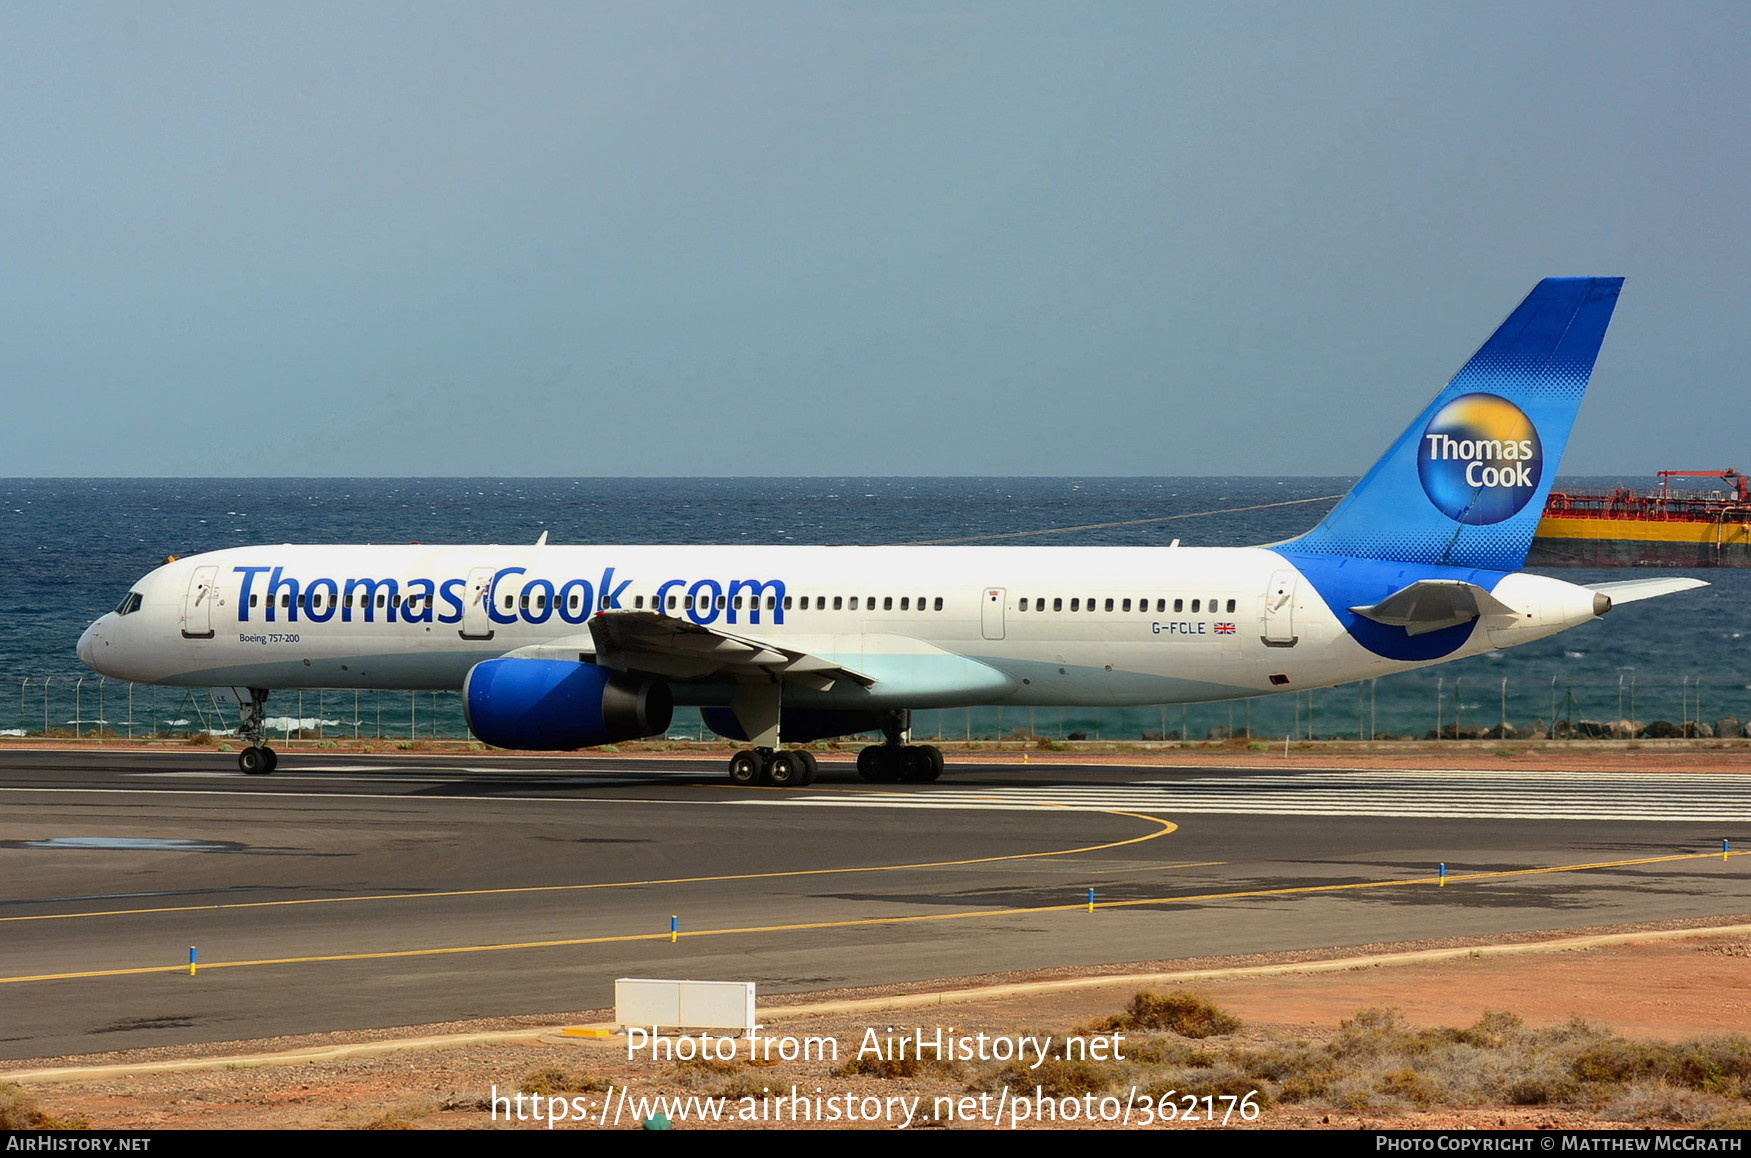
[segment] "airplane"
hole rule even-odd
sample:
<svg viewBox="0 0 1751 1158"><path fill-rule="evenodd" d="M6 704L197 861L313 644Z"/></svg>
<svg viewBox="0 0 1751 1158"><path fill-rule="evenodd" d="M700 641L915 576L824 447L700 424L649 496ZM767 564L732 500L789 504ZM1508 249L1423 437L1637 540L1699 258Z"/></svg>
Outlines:
<svg viewBox="0 0 1751 1158"><path fill-rule="evenodd" d="M1533 290L1345 497L1309 532L1281 543L1247 548L935 546L560 546L546 540L523 546L251 546L169 560L132 586L118 607L89 626L77 645L80 661L100 674L143 683L240 688L241 772L272 773L278 758L264 743L264 705L272 689L460 689L470 731L489 746L527 750L574 750L665 733L675 704L697 706L716 734L748 744L727 761L733 783L800 787L815 779L815 756L787 745L880 730L884 740L859 751L857 772L871 782L932 782L945 768L938 748L910 742L911 711L976 706L1124 706L1216 701L1333 686L1519 645L1590 622L1620 604L1705 585L1691 578L1655 578L1582 586L1520 571L1621 288L1622 278L1545 278Z"/></svg>

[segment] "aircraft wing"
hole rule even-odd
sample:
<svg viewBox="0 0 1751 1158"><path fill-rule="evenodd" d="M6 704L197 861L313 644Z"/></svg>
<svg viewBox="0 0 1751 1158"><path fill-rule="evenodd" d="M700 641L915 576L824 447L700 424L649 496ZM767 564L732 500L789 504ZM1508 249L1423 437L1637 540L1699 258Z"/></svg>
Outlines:
<svg viewBox="0 0 1751 1158"><path fill-rule="evenodd" d="M1420 580L1396 592L1375 605L1350 607L1353 613L1386 625L1403 627L1408 634L1413 636L1463 624L1485 615L1516 614L1515 610L1478 585L1456 580Z"/></svg>
<svg viewBox="0 0 1751 1158"><path fill-rule="evenodd" d="M998 695L1013 691L1016 680L989 666L914 637L890 634L806 635L782 643L648 611L608 610L591 618L588 632L558 637L510 651L503 658L544 659L591 663L617 671L679 681L772 680L812 691L881 689L890 694L902 691L924 697Z"/></svg>
<svg viewBox="0 0 1751 1158"><path fill-rule="evenodd" d="M611 610L594 616L589 623L594 662L610 668L681 680L709 679L763 674L816 691L826 691L843 679L868 687L876 681L871 677L830 660L790 647L683 619L645 611ZM563 640L543 647L564 647Z"/></svg>

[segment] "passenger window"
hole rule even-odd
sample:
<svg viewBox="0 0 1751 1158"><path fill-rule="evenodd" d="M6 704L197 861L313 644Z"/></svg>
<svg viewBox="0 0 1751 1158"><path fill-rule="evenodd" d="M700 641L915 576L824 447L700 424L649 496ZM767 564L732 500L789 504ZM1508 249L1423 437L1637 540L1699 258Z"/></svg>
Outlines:
<svg viewBox="0 0 1751 1158"><path fill-rule="evenodd" d="M883 597L883 610L890 611L893 609L893 598L890 596L887 597Z"/></svg>
<svg viewBox="0 0 1751 1158"><path fill-rule="evenodd" d="M1111 598L1107 598L1104 603L1104 610L1111 613L1114 609L1114 600Z"/></svg>
<svg viewBox="0 0 1751 1158"><path fill-rule="evenodd" d="M909 610L910 598L908 597L901 597L900 604L900 610L905 611Z"/></svg>
<svg viewBox="0 0 1751 1158"><path fill-rule="evenodd" d="M934 604L934 609L938 611L943 610L943 597L935 597Z"/></svg>
<svg viewBox="0 0 1751 1158"><path fill-rule="evenodd" d="M1063 609L1063 601L1061 597L1054 597L1052 609L1055 612L1061 612Z"/></svg>
<svg viewBox="0 0 1751 1158"><path fill-rule="evenodd" d="M1122 602L1122 611L1129 612L1132 610L1132 600L1129 598L1125 598Z"/></svg>
<svg viewBox="0 0 1751 1158"><path fill-rule="evenodd" d="M251 608L258 607L259 595L252 593L250 597L250 604Z"/></svg>
<svg viewBox="0 0 1751 1158"><path fill-rule="evenodd" d="M1190 609L1192 613L1198 613L1200 610L1200 600L1196 599L1192 600Z"/></svg>
<svg viewBox="0 0 1751 1158"><path fill-rule="evenodd" d="M1173 610L1176 614L1184 612L1184 599L1176 598L1173 602Z"/></svg>
<svg viewBox="0 0 1751 1158"><path fill-rule="evenodd" d="M1232 613L1236 611L1236 600L1230 598L1226 603L1226 611Z"/></svg>

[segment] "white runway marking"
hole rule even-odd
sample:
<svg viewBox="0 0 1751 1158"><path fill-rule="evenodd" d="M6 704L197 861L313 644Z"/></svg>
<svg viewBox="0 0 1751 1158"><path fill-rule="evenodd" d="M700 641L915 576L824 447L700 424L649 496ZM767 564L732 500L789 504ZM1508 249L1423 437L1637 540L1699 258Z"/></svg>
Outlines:
<svg viewBox="0 0 1751 1158"><path fill-rule="evenodd" d="M1488 819L1717 822L1751 822L1751 777L1676 773L1532 773L1513 771L1373 770L1203 778L1110 785L969 788L950 785L918 786L888 792L820 793L757 803L820 807L871 807L978 810L1053 807L1082 811L1129 811L1161 816L1180 814L1237 814Z"/></svg>

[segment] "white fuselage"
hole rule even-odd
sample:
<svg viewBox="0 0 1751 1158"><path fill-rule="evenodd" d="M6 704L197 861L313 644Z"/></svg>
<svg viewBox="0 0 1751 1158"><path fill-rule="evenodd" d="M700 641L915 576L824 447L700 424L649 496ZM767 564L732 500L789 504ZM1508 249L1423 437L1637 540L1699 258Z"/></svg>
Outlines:
<svg viewBox="0 0 1751 1158"><path fill-rule="evenodd" d="M276 546L229 549L168 562L134 585L124 606L93 623L79 643L80 659L104 674L139 682L199 686L457 689L477 662L508 655L592 661L590 617L607 611L661 612L731 637L803 652L863 677L822 687L786 686L783 702L800 707L931 708L976 705L1125 705L1209 701L1331 685L1425 665L1377 655L1354 640L1312 582L1281 554L1268 548L785 547L775 546ZM1522 574L1502 576L1493 591L1515 614L1487 616L1447 660L1525 642L1594 618L1592 592L1555 580ZM669 673L676 703L727 704L734 681Z"/></svg>

